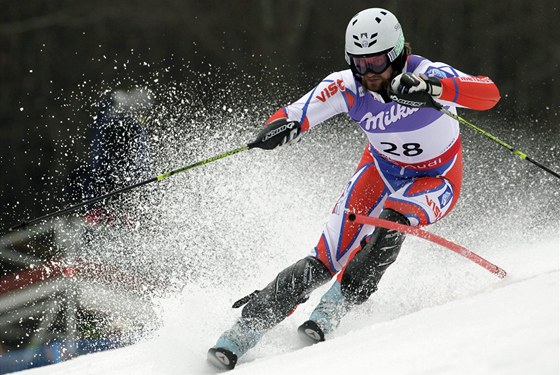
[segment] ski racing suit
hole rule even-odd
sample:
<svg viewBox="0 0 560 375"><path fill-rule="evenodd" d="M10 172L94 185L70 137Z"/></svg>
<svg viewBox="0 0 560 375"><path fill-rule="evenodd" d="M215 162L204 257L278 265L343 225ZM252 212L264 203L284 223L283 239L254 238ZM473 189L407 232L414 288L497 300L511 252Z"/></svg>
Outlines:
<svg viewBox="0 0 560 375"><path fill-rule="evenodd" d="M360 126L369 141L355 172L343 190L328 219L318 243L308 256L282 271L272 282L250 300L244 308L240 319L232 329L224 333L215 347L225 347L239 357L257 343L263 333L287 317L294 308L314 289L337 276L339 289L346 300L354 304L362 303L377 289L377 285L386 268L396 260L404 234L360 224L348 220L349 212L381 218L413 226L424 226L434 223L449 214L459 198L462 180L462 148L458 121L433 108L411 108L392 102L386 95L366 90L350 69L331 74L299 100L280 109L268 120L267 124L280 118L299 121L304 132L338 114L345 113ZM455 114L455 106L483 110L492 108L499 99L498 89L489 77L467 75L446 64L434 62L417 55L410 55L402 71L439 78L443 90L438 102Z"/></svg>

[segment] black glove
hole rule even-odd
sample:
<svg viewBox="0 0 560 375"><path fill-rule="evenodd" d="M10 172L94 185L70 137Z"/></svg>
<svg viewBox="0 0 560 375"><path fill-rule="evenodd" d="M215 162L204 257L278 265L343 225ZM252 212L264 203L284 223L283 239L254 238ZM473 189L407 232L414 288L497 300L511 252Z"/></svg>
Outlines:
<svg viewBox="0 0 560 375"><path fill-rule="evenodd" d="M422 74L418 76L411 73L401 73L392 80L388 90L390 98L399 104L411 107L439 107L440 105L436 103L434 99L438 99L441 95L442 91L442 87L440 81L435 77L428 77Z"/></svg>
<svg viewBox="0 0 560 375"><path fill-rule="evenodd" d="M263 149L271 150L277 147L298 142L301 138L301 124L297 121L290 121L284 118L280 118L271 122L262 130L259 133L256 140L248 145L250 149L256 147Z"/></svg>

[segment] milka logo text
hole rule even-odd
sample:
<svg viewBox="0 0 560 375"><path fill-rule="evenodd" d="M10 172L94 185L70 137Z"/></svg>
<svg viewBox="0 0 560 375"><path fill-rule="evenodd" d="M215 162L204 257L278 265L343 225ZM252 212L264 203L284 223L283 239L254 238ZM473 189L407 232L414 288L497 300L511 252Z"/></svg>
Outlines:
<svg viewBox="0 0 560 375"><path fill-rule="evenodd" d="M412 108L400 105L394 105L389 110L381 112L375 115L369 112L364 115L360 121L360 123L364 129L364 130L368 131L377 129L384 130L390 125L404 118L405 118L419 110L419 108Z"/></svg>

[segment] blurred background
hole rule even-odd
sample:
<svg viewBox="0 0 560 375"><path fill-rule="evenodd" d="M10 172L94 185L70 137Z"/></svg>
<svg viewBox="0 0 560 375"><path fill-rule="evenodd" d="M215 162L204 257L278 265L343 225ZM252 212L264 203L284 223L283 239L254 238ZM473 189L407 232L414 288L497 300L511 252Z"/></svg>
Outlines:
<svg viewBox="0 0 560 375"><path fill-rule="evenodd" d="M44 0L23 1L0 0L0 235L0 344L0 356L24 348L36 348L57 338L81 342L71 353L114 347L127 342L121 332L141 332L154 321L154 313L145 302L148 291L167 289L170 279L197 271L180 262L170 276L165 257L149 264L152 273L146 273L146 261L139 258L148 237L168 242L167 225L185 226L185 220L202 231L203 225L187 218L167 217L159 210L164 194L153 187L119 201L78 211L78 216L92 225L117 223L124 228L149 228L140 235L92 231L71 218L49 222L25 232L8 233L8 228L20 222L247 143L270 114L280 107L300 97L331 72L344 69L344 32L349 19L362 8L385 7L397 15L414 53L445 62L465 72L490 76L499 86L503 100L490 112L465 111L460 114L558 172L560 165L560 84L560 6L553 0L495 2L479 0L457 1L370 1L248 0L242 1L136 0L98 1ZM558 182L520 161L485 138L465 131L466 159L475 161L467 167L465 198L479 194L477 180L493 176L492 196L519 195L511 207L520 207L530 190L548 198L530 203L539 214L525 221L515 216L519 224L542 225L544 215L557 215ZM345 152L330 150L330 165L352 168L360 152L352 142L359 138L344 120L336 120L347 127L330 133L319 132L316 139L336 148L343 139L353 156L342 162ZM202 191L170 183L165 192L183 190L183 198L204 212ZM184 253L183 244L168 247L169 258ZM509 201L481 202L496 212ZM122 250L107 260L106 245ZM143 319L126 319L131 310L142 312ZM330 182L341 187L346 176L342 174ZM43 285L42 291L24 289L31 284ZM325 151L318 141L308 150ZM105 160L127 161L107 166ZM471 240L481 240L481 234L474 233ZM100 341L118 335L118 341ZM168 220L156 221L156 213ZM131 247L137 251L131 262Z"/></svg>
<svg viewBox="0 0 560 375"><path fill-rule="evenodd" d="M522 119L533 136L540 137L540 130L552 128L558 133L560 54L559 5L550 0L518 0L506 4L481 0L431 2L428 7L424 1L334 1L276 0L218 1L150 0L79 2L67 0L17 2L0 0L0 128L0 227L4 230L11 225L64 204L62 190L68 176L85 157L88 147L86 135L102 96L110 90L135 86L147 86L154 91L165 90L171 82L189 82L192 72L216 74L222 66L230 69L208 85L226 85L238 75L253 76L255 82L264 82L272 86L282 83L294 89L283 96L274 98L267 113L302 94L330 72L344 69L344 33L348 20L359 10L374 6L386 7L398 15L414 52L449 63L468 73L488 75L498 84L503 98L498 107L486 116L496 116L507 124ZM216 90L208 89L198 94L201 101L212 101ZM507 134L512 142L517 134ZM260 86L264 96L269 91Z"/></svg>

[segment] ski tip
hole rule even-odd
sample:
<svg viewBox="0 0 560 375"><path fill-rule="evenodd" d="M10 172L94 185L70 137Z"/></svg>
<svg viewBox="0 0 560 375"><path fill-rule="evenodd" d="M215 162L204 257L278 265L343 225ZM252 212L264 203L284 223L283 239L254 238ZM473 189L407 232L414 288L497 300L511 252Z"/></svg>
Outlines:
<svg viewBox="0 0 560 375"><path fill-rule="evenodd" d="M237 362L237 355L230 351L226 349L222 348L211 348L208 352L207 357L207 361L214 366L222 370L233 370Z"/></svg>
<svg viewBox="0 0 560 375"><path fill-rule="evenodd" d="M325 336L322 330L317 323L311 320L308 320L298 327L298 333L301 339L309 344L314 344L325 341Z"/></svg>
<svg viewBox="0 0 560 375"><path fill-rule="evenodd" d="M498 267L497 266L497 271L494 273L501 279L503 279L507 276L507 272L504 270Z"/></svg>

